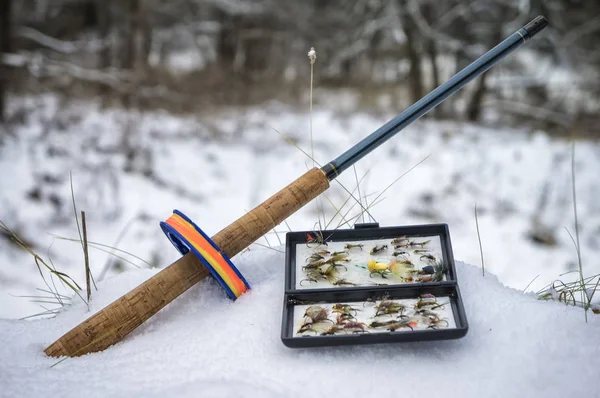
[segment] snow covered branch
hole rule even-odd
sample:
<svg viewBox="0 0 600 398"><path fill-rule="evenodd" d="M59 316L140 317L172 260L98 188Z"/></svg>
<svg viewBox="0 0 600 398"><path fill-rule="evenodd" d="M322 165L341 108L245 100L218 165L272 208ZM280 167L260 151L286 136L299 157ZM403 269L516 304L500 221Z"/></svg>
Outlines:
<svg viewBox="0 0 600 398"><path fill-rule="evenodd" d="M427 37L433 39L438 43L453 52L457 52L461 51L474 58L478 56L482 53L482 45L469 45L463 41L454 38L443 33L438 30L432 28L425 19L420 10L419 2L414 0L408 1L408 6L406 9L409 15L417 26L422 34Z"/></svg>
<svg viewBox="0 0 600 398"><path fill-rule="evenodd" d="M17 54L3 54L0 64L17 68L19 67L27 69L30 74L36 78L49 77L56 77L84 81L109 87L119 93L126 94L134 94L139 97L144 98L160 98L166 101L178 103L183 103L190 100L189 96L176 93L161 85L151 87L145 86L140 86L135 82L136 75L132 72L114 68L110 68L106 70L88 69L82 67L68 62L53 60L38 53L19 53Z"/></svg>
<svg viewBox="0 0 600 398"><path fill-rule="evenodd" d="M134 77L130 72L114 69L107 71L86 69L72 63L53 60L45 56L38 53L33 54L24 52L16 54L4 54L1 62L5 65L13 67L25 67L34 77L67 76L80 80L106 85L119 91L123 90L125 85Z"/></svg>
<svg viewBox="0 0 600 398"><path fill-rule="evenodd" d="M502 110L534 119L553 123L564 128L568 128L572 127L573 117L565 113L559 113L555 110L547 109L546 108L533 106L526 103L511 101L491 100L483 102L483 106L498 110Z"/></svg>
<svg viewBox="0 0 600 398"><path fill-rule="evenodd" d="M62 54L72 54L84 50L90 52L95 52L100 50L106 46L106 43L100 40L91 40L71 42L60 40L46 35L39 31L29 27L24 26L17 29L16 34L17 36L28 39L42 46Z"/></svg>

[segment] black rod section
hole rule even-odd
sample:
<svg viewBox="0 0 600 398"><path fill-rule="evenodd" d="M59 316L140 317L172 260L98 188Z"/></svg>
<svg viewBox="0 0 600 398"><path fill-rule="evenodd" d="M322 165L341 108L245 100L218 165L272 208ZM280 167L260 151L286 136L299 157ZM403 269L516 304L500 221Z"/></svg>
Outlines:
<svg viewBox="0 0 600 398"><path fill-rule="evenodd" d="M321 168L331 181L348 168L410 124L437 106L447 98L494 65L507 55L518 48L549 24L543 16L539 16L507 38L502 42L469 65L400 114L391 120L334 160Z"/></svg>

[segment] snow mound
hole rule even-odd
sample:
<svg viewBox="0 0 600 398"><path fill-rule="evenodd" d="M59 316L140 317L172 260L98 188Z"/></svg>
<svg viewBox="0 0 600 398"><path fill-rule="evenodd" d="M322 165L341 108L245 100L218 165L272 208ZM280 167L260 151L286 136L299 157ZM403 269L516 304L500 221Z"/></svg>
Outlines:
<svg viewBox="0 0 600 398"><path fill-rule="evenodd" d="M195 286L120 343L102 352L67 360L53 367L58 360L44 356L44 348L91 314L82 303L73 305L54 318L34 321L0 320L0 334L4 343L0 346L0 396L13 397L47 396L76 397L115 396L298 397L316 396L361 397L371 396L440 397L520 396L525 397L598 396L597 372L600 367L600 346L596 343L600 330L600 316L591 315L589 324L585 323L582 309L537 300L534 296L503 286L494 275L482 276L478 268L457 262L458 278L470 326L469 333L462 340L298 350L286 348L280 341L284 270L284 254L275 251L257 250L236 256L235 263L253 285L253 290L233 304L214 281L206 280ZM93 299L92 311L97 311L149 277L156 271L139 269L102 282Z"/></svg>

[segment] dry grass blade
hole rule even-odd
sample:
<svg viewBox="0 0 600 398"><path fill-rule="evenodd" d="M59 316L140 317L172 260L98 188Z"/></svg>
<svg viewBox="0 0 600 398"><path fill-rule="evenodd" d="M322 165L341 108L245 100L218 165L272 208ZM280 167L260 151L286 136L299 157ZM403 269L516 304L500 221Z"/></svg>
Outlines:
<svg viewBox="0 0 600 398"><path fill-rule="evenodd" d="M0 220L0 226L9 237L21 248L32 256L37 267L41 277L48 289L52 291L52 289L44 276L43 269L45 269L49 272L51 277L55 276L78 295L84 303L86 302L79 292L81 289L74 279L68 275L57 270L48 264L24 242ZM60 300L57 296L57 301L61 301Z"/></svg>
<svg viewBox="0 0 600 398"><path fill-rule="evenodd" d="M144 263L150 267L152 267L152 264L140 257L136 255L126 251L109 245L103 244L96 242L89 241L88 245L93 248L109 254L126 262L136 267L136 268L140 268L140 266L132 262L124 257L116 255L111 251L114 251L125 254L134 258ZM51 234L54 238L62 240L74 242L78 242L78 239L64 237L57 235Z"/></svg>
<svg viewBox="0 0 600 398"><path fill-rule="evenodd" d="M342 219L336 228L337 229L347 224L350 228L351 226L351 222L364 214L365 213L361 212L355 216L351 217L347 222L342 221L347 217L348 217L350 213L354 208L356 206L357 202L355 202L355 203L351 205L347 211L342 215L341 216ZM371 195L365 195L365 204L367 208L371 208L375 206L373 205L381 202L381 200L368 204L368 202L366 199L368 196L375 195L373 194L369 194Z"/></svg>
<svg viewBox="0 0 600 398"><path fill-rule="evenodd" d="M284 134L272 127L270 127L289 143L297 149L301 151L304 155L313 161L318 167L322 167L315 159L292 140Z"/></svg>
<svg viewBox="0 0 600 398"><path fill-rule="evenodd" d="M341 210L345 207L348 202L353 196L348 196L342 205L332 218L326 225L325 229L327 229L332 222L334 221L335 217L339 215L342 219L343 220L348 213L344 215L341 214ZM369 173L369 171L367 171L361 178L361 179L357 181L357 186L353 189L352 194L357 190L359 189L359 185L363 180ZM362 206L362 201L361 203L359 199L359 202ZM360 199L360 195L359 193L359 197Z"/></svg>
<svg viewBox="0 0 600 398"><path fill-rule="evenodd" d="M597 290L600 285L600 277L599 277L596 282L596 283L591 291L592 292L588 294L587 289L586 290L586 295L588 298L588 307L591 307L592 305L592 300ZM593 310L595 314L600 314L600 310Z"/></svg>
<svg viewBox="0 0 600 398"><path fill-rule="evenodd" d="M83 248L83 239L79 222L79 218L78 218L75 199L74 192L72 176L72 172L70 170L70 185L72 200L73 207L77 229L80 238L80 242L82 246L82 250Z"/></svg>
<svg viewBox="0 0 600 398"><path fill-rule="evenodd" d="M58 304L58 302L50 300L36 299L32 300L29 301L35 303L48 304Z"/></svg>
<svg viewBox="0 0 600 398"><path fill-rule="evenodd" d="M313 160L313 168L314 166L314 152L313 129L313 114L312 110L313 106L313 95L314 69L314 65L316 61L316 53L312 47L309 53L310 69L310 86L309 101L310 103L309 108L310 130L311 153Z"/></svg>
<svg viewBox="0 0 600 398"><path fill-rule="evenodd" d="M378 199L390 188L395 184L402 178L417 167L428 159L431 155L431 153L424 158L420 161L410 168L404 173L397 178L382 191L379 195L375 197L374 202Z"/></svg>
<svg viewBox="0 0 600 398"><path fill-rule="evenodd" d="M376 220L375 219L369 211L369 207L367 207L363 206L362 202L355 197L353 193L349 191L346 187L337 180L333 180L335 181L339 184L360 207L361 209L361 214L362 214L366 213L372 220Z"/></svg>
<svg viewBox="0 0 600 398"><path fill-rule="evenodd" d="M305 156L314 161L317 166L322 167L319 163L315 160L305 151L298 145L292 140L284 134L272 127L271 128L297 149L302 152ZM368 209L364 207L356 197L340 182L336 179L337 180L333 180L340 185L360 206L362 210L366 212L371 218L372 216L368 211Z"/></svg>
<svg viewBox="0 0 600 398"><path fill-rule="evenodd" d="M275 228L273 228L273 232L276 236L279 243L279 245L282 245L283 244L281 239L280 238L279 234Z"/></svg>
<svg viewBox="0 0 600 398"><path fill-rule="evenodd" d="M89 312L89 304L91 297L91 288L90 279L91 273L89 263L88 247L87 234L87 227L86 223L85 212L81 211L82 226L83 234L83 246L85 267L86 285L88 309Z"/></svg>
<svg viewBox="0 0 600 398"><path fill-rule="evenodd" d="M272 248L272 246L267 236L267 234L264 234L262 238L264 239L269 248Z"/></svg>
<svg viewBox="0 0 600 398"><path fill-rule="evenodd" d="M255 242L251 245L256 245L265 248L281 253L285 253L285 251L280 250L270 246L269 245L265 245L258 242Z"/></svg>
<svg viewBox="0 0 600 398"><path fill-rule="evenodd" d="M571 153L571 167L572 187L573 205L575 228L575 233L576 239L575 241L567 229L567 231L571 237L575 246L577 255L579 271L580 281L582 289L582 301L584 301L587 297L588 299L585 287L584 280L581 255L581 249L579 235L577 203L576 190L575 161L575 142L576 141L572 140ZM589 307L589 299L588 301L588 306L584 306L584 312L586 323L588 322L587 315L587 311Z"/></svg>
<svg viewBox="0 0 600 398"><path fill-rule="evenodd" d="M77 356L77 354L86 349L90 346L102 340L116 332L119 329L126 326L135 320L130 320L113 328L107 332L94 339L84 346L67 356L50 366L51 368L59 364L72 357Z"/></svg>
<svg viewBox="0 0 600 398"><path fill-rule="evenodd" d="M540 275L539 273L537 276L532 279L529 283L523 290L523 292L526 292L527 290Z"/></svg>
<svg viewBox="0 0 600 398"><path fill-rule="evenodd" d="M38 288L35 289L37 290L46 293L52 294L58 296L67 300L70 300L70 297L62 294L46 290Z"/></svg>
<svg viewBox="0 0 600 398"><path fill-rule="evenodd" d="M538 294L542 294L547 290L554 286L557 283L559 283L566 289L580 288L581 282L578 280L570 282L564 282L560 280L557 280L545 286L538 291ZM597 278L600 278L600 273L592 276L584 278L584 286L595 284L594 280ZM574 271L577 272L579 271Z"/></svg>
<svg viewBox="0 0 600 398"><path fill-rule="evenodd" d="M31 319L31 318L40 317L48 315L55 315L60 311L57 309L49 309L43 312L31 315L24 317L18 319L22 320Z"/></svg>
<svg viewBox="0 0 600 398"><path fill-rule="evenodd" d="M341 213L341 208L337 208L335 204L332 201L327 195L324 195L326 199L330 204L336 211L336 212L327 224L326 224L324 229L326 230L330 224L335 218L335 217L339 215L342 219L343 221L347 221Z"/></svg>
<svg viewBox="0 0 600 398"><path fill-rule="evenodd" d="M106 275L113 265L115 260L114 252L120 250L116 248L120 243L127 233L130 227L140 218L140 213L127 222L126 224L120 232L111 247L111 251L103 267L98 276L98 280L102 281ZM145 262L142 258L141 261ZM148 266L152 267L149 263Z"/></svg>
<svg viewBox="0 0 600 398"><path fill-rule="evenodd" d="M85 256L85 250L82 233L79 222L76 205L74 191L72 176L72 172L70 170L70 185L72 200L73 207L75 219L80 240L84 254ZM97 291L97 287L94 280L92 275L91 279L94 285L94 287Z"/></svg>
<svg viewBox="0 0 600 398"><path fill-rule="evenodd" d="M363 213L356 214L358 215L353 216L345 222L341 224L340 224L338 228L343 227L341 226L348 225L350 228L352 222L357 220L361 217ZM369 208L373 208L374 207L385 200L387 198L385 197L373 202L369 205Z"/></svg>
<svg viewBox="0 0 600 398"><path fill-rule="evenodd" d="M560 280L557 280L539 290L536 294L539 300L555 300L567 304L571 304L575 306L580 306L584 308L592 308L593 312L598 314L598 310L594 311L595 307L591 305L591 298L593 298L593 294L597 289L600 284L600 273L592 276L584 278L583 281L579 279L566 283ZM576 300L576 296L578 293L582 293L584 297L581 301Z"/></svg>
<svg viewBox="0 0 600 398"><path fill-rule="evenodd" d="M430 154L417 163L397 178L373 199L373 201L370 205L366 200L366 195L365 200L366 208L362 206L362 202L355 199L356 203L358 203L361 207L369 216L372 220L376 222L375 218L371 214L368 210L372 208L377 204L381 202L381 200L379 200L384 193L388 190L401 179L429 158L432 155ZM346 190L350 195L354 198L353 194ZM346 223L341 223L338 228L344 225ZM367 175L365 174L363 178ZM346 188L342 186L344 189ZM361 215L363 214L361 211Z"/></svg>
<svg viewBox="0 0 600 398"><path fill-rule="evenodd" d="M484 256L483 255L482 245L479 227L478 223L477 204L475 204L474 209L476 228L478 239L480 251L482 266L482 275L485 276Z"/></svg>
<svg viewBox="0 0 600 398"><path fill-rule="evenodd" d="M53 301L50 300L56 298L53 296L48 296L28 295L14 295L10 293L8 293L10 296L18 298L28 298L41 299L47 301L51 301L51 303L56 304L60 304L60 302L55 300Z"/></svg>
<svg viewBox="0 0 600 398"><path fill-rule="evenodd" d="M51 252L52 247L54 243L54 239L52 239L52 241L49 246L47 250L47 256L51 266L52 266L52 268L56 270L57 269L52 259ZM51 281L54 288L54 290L58 297L58 290L55 283L54 278L51 278ZM64 288L64 283L63 286Z"/></svg>
<svg viewBox="0 0 600 398"><path fill-rule="evenodd" d="M578 292L581 293L582 300L584 310L586 323L587 323L587 311L589 307L589 303L588 296L586 290L586 282L585 284L582 268L581 257L579 243L573 236L569 230L565 226L565 229L571 240L574 246L578 256L578 268L579 278L578 282L579 286ZM576 231L578 229L576 225Z"/></svg>
<svg viewBox="0 0 600 398"><path fill-rule="evenodd" d="M309 126L310 132L311 158L313 162L313 167L315 167L315 162L313 132L313 101L314 65L316 61L316 51L312 47L308 54L310 65L309 109ZM315 203L317 210L317 215L319 223L319 229L323 230L320 217L323 216L323 223L325 223L325 215L323 207L320 203L319 197L315 198Z"/></svg>
<svg viewBox="0 0 600 398"><path fill-rule="evenodd" d="M353 165L353 169L358 193L358 198L361 205L362 206L361 196L359 179L358 178L356 167L357 166ZM362 222L364 223L364 214L361 214L362 218Z"/></svg>

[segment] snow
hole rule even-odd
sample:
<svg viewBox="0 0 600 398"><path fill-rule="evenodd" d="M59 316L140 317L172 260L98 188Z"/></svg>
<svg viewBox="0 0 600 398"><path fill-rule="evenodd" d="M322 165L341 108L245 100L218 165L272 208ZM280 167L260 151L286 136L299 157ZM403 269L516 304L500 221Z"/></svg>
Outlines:
<svg viewBox="0 0 600 398"><path fill-rule="evenodd" d="M159 271L136 261L140 269L124 263L125 274L110 267L101 281L109 256L98 250L90 251L92 271L99 281L89 309L76 297L55 318L27 321L0 319L0 396L193 396L236 397L336 396L345 397L393 395L428 397L513 396L541 397L597 395L600 346L595 343L600 327L600 317L590 313L586 325L582 309L544 301L513 288L523 289L537 274L534 291L575 267L576 253L563 226L574 229L570 185L570 142L535 131L486 127L455 122L425 120L414 124L357 164L358 179L369 171L360 188L370 201L400 175L431 153L428 159L383 194L386 200L369 210L382 226L448 222L457 263L458 279L470 327L467 337L456 341L300 350L287 349L280 340L284 277L283 226L260 243L275 246L272 251L256 245L233 259L254 289L233 304L213 280L202 281L114 347L102 352L60 362L44 356L43 349L71 328ZM179 256L157 226L178 207L211 236L297 177L313 164L272 130L281 131L308 149L308 114L274 103L259 107L221 110L196 117L172 116L165 112L129 113L116 109L103 109L95 103L62 104L53 96L17 98L10 106L23 108L24 121L0 137L0 219L75 280L84 281L80 244L57 240L46 233L76 237L68 172L72 170L77 209L86 210L89 240L119 247L163 267ZM576 147L577 194L584 273L588 276L600 272L600 263L592 261L600 254L600 187L596 173L600 166L600 143L580 140ZM0 318L19 318L41 310L33 303L16 295L39 295L44 285L31 258L0 236ZM315 159L322 163L336 156L389 119L393 115L347 114L330 109L314 110ZM312 230L318 215L312 203L287 221L293 230ZM556 246L535 245L527 236L535 224L555 232ZM475 266L480 260L473 211L476 202L487 274ZM347 193L335 182L326 194L338 207L347 199ZM121 147L133 145L140 156L129 162ZM356 184L351 171L340 179L351 190ZM328 207L325 218L330 219L336 211Z"/></svg>
<svg viewBox="0 0 600 398"><path fill-rule="evenodd" d="M315 63L316 61L317 55L315 50L312 46L311 48L307 55L308 55L311 65Z"/></svg>
<svg viewBox="0 0 600 398"><path fill-rule="evenodd" d="M76 237L68 173L72 171L77 209L86 211L89 241L118 246L162 268L179 256L157 226L178 207L211 236L306 171L313 163L276 133L275 128L306 149L310 148L308 113L273 102L259 107L222 109L197 116L175 116L162 111L128 113L118 109L104 109L94 102L63 103L51 95L11 99L9 114L22 110L23 122L4 134L0 154L0 219L27 241L46 259L48 251L58 268L80 282L84 280L83 256L77 243L56 240L47 234ZM361 195L368 194L370 202L398 177L428 155L432 155L383 194L384 200L369 211L382 226L406 225L443 222L449 224L454 255L470 264L481 264L473 210L477 206L486 270L495 273L505 285L522 289L539 274L530 289L536 290L575 269L577 256L564 226L574 233L570 175L570 142L525 129L493 128L456 122L426 120L416 122L356 165L358 178L369 172L361 184ZM600 263L592 261L600 254L600 187L596 172L600 167L600 143L581 140L576 145L577 194L584 275L600 274ZM323 163L337 156L391 118L393 114L346 113L316 105L313 113L315 158ZM42 311L37 305L16 295L39 295L44 285L30 256L0 237L0 317L18 318ZM313 202L287 221L292 230L311 230L317 219L317 208ZM554 232L555 246L537 245L527 236L536 225ZM91 270L97 276L103 272L110 257L105 252L91 250ZM347 193L335 182L325 195L339 207L347 198ZM281 225L278 237L271 233L261 244L278 244L288 227ZM122 146L131 144L140 156L128 164ZM356 185L352 170L339 179L350 190ZM336 211L323 200L328 221ZM326 102L333 106L344 101L333 97ZM105 274L112 277L118 272L112 268ZM125 270L135 270L131 264L123 264Z"/></svg>
<svg viewBox="0 0 600 398"><path fill-rule="evenodd" d="M133 396L282 397L327 396L354 397L399 395L406 397L488 397L525 396L529 397L594 396L598 393L597 373L600 362L600 346L594 343L600 331L600 317L592 317L586 325L581 309L538 300L533 296L504 286L489 272L484 278L477 267L457 262L457 272L470 328L468 335L461 340L297 350L286 348L280 340L284 269L284 254L272 250L257 249L238 256L233 260L253 285L253 290L232 303L214 280L205 280L192 288L121 342L105 351L62 361L46 357L42 350L69 329L155 273L155 270L134 270L101 282L93 297L91 313L82 302L74 304L54 318L32 321L0 320L0 331L4 344L0 345L0 397L56 396L67 397Z"/></svg>

